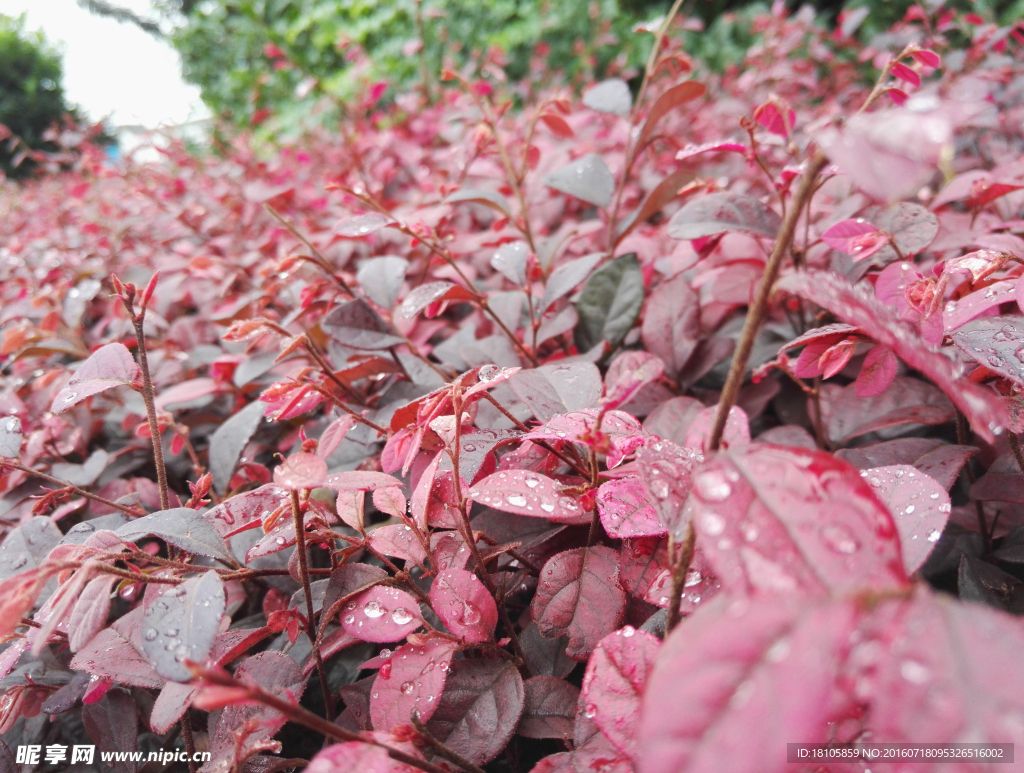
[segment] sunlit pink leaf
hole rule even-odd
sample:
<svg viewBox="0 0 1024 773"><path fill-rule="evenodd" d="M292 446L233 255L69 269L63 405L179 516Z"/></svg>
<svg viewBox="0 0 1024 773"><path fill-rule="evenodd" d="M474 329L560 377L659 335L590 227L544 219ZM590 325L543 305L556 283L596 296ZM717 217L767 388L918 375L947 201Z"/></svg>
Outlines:
<svg viewBox="0 0 1024 773"><path fill-rule="evenodd" d="M928 49L923 49L912 52L913 58L919 62L929 67L936 68L941 67L941 59L939 55Z"/></svg>
<svg viewBox="0 0 1024 773"><path fill-rule="evenodd" d="M898 371L898 360L893 352L887 347L876 344L865 357L860 371L855 382L855 395L859 398L874 397L883 393L890 386Z"/></svg>
<svg viewBox="0 0 1024 773"><path fill-rule="evenodd" d="M326 460L336 450L347 434L357 423L354 416L346 414L331 423L321 435L317 449L317 455Z"/></svg>
<svg viewBox="0 0 1024 773"><path fill-rule="evenodd" d="M399 523L380 526L374 529L369 535L369 541L373 548L380 553L389 557L396 558L422 566L426 558L426 551L411 526Z"/></svg>
<svg viewBox="0 0 1024 773"><path fill-rule="evenodd" d="M995 308L1004 303L1014 302L1017 296L1015 294L1017 280L1003 280L981 289L975 291L953 302L952 309L948 304L943 314L944 328L947 333L954 331L973 319L981 315L990 309Z"/></svg>
<svg viewBox="0 0 1024 773"><path fill-rule="evenodd" d="M343 628L349 633L364 641L377 642L391 642L398 641L421 626L423 622L419 606L415 598L408 593L396 588L375 586L353 598L342 610L340 615Z"/></svg>
<svg viewBox="0 0 1024 773"><path fill-rule="evenodd" d="M471 642L492 640L498 618L497 608L494 599L476 575L463 569L453 568L439 573L431 586L430 592L431 604L437 614L453 634Z"/></svg>
<svg viewBox="0 0 1024 773"><path fill-rule="evenodd" d="M633 476L606 481L598 488L597 505L602 524L609 536L619 539L640 536L658 536L666 534L666 527L661 522L638 478Z"/></svg>
<svg viewBox="0 0 1024 773"><path fill-rule="evenodd" d="M754 110L754 120L768 131L781 136L788 136L795 125L795 112L791 109L781 110L775 102L766 102Z"/></svg>
<svg viewBox="0 0 1024 773"><path fill-rule="evenodd" d="M329 746L316 754L305 769L306 773L338 773L342 771L360 771L360 773L414 773L417 769L392 759L384 747L358 741L351 741Z"/></svg>
<svg viewBox="0 0 1024 773"><path fill-rule="evenodd" d="M85 398L114 387L126 385L131 385L141 378L141 371L128 349L121 343L111 343L100 348L91 354L73 374L66 387L56 395L50 409L55 414L62 413Z"/></svg>
<svg viewBox="0 0 1024 773"><path fill-rule="evenodd" d="M400 488L404 487L402 481L384 473L372 471L356 470L338 473L327 476L323 484L326 487L339 491L370 491L382 488L395 487Z"/></svg>
<svg viewBox="0 0 1024 773"><path fill-rule="evenodd" d="M921 85L921 80L918 73L906 65L900 62L896 62L891 65L890 72L897 78L916 87Z"/></svg>
<svg viewBox="0 0 1024 773"><path fill-rule="evenodd" d="M641 483L647 495L647 501L653 505L658 514L660 523L678 538L682 538L683 508L691 488L692 472L697 465L704 461L702 454L694 449L682 447L670 441L654 439L636 450L636 468Z"/></svg>
<svg viewBox="0 0 1024 773"><path fill-rule="evenodd" d="M835 249L854 256L854 260L860 260L865 259L876 252L887 243L888 236L870 223L862 219L840 221L829 228L821 236L824 242Z"/></svg>
<svg viewBox="0 0 1024 773"><path fill-rule="evenodd" d="M664 371L665 365L660 358L648 352L638 351L628 351L619 356L612 362L605 379L605 396L602 404L609 409L617 408L630 400L643 386L660 378Z"/></svg>

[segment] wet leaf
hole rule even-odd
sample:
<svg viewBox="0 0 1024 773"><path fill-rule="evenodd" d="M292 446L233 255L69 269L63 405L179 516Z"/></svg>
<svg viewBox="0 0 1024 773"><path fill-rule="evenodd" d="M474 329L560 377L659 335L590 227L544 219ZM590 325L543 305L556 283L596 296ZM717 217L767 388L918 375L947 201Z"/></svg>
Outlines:
<svg viewBox="0 0 1024 773"><path fill-rule="evenodd" d="M394 222L389 216L376 212L372 212L364 214L352 216L341 219L334 225L334 233L338 236L345 238L361 238L374 233Z"/></svg>
<svg viewBox="0 0 1024 773"><path fill-rule="evenodd" d="M141 371L128 349L121 343L110 343L92 353L73 374L66 387L57 394L50 409L55 414L61 413L88 397L111 388L134 384L141 376Z"/></svg>
<svg viewBox="0 0 1024 773"><path fill-rule="evenodd" d="M125 540L133 542L148 536L157 537L193 555L199 555L230 560L230 555L222 537L217 531L198 511L187 508L176 508L157 512L134 520L116 529L115 534Z"/></svg>
<svg viewBox="0 0 1024 773"><path fill-rule="evenodd" d="M431 606L451 633L471 642L492 641L498 618L497 607L493 598L476 574L463 569L453 568L439 572L430 589Z"/></svg>
<svg viewBox="0 0 1024 773"><path fill-rule="evenodd" d="M544 184L596 206L604 208L610 206L615 188L615 178L602 158L594 153L590 153L549 174L544 177Z"/></svg>
<svg viewBox="0 0 1024 773"><path fill-rule="evenodd" d="M588 277L605 255L601 253L593 253L565 262L558 266L552 271L545 284L545 290L539 308L542 313L550 308L557 300L567 295Z"/></svg>
<svg viewBox="0 0 1024 773"><path fill-rule="evenodd" d="M935 238L939 229L939 224L935 215L923 206L912 202L899 202L872 215L871 220L881 230L891 235L899 251L898 255L891 245L882 246L874 256L876 261L886 263L899 259L908 259L926 249Z"/></svg>
<svg viewBox="0 0 1024 773"><path fill-rule="evenodd" d="M667 532L638 477L632 476L626 477L607 481L598 488L597 505L603 527L608 535L617 539L640 536L660 536Z"/></svg>
<svg viewBox="0 0 1024 773"><path fill-rule="evenodd" d="M404 343L404 338L394 334L391 328L366 302L357 298L338 305L322 319L320 325L323 331L342 344L353 348L367 350L379 350Z"/></svg>
<svg viewBox="0 0 1024 773"><path fill-rule="evenodd" d="M276 509L289 502L288 492L283 488L275 484L267 484L256 489L242 493L230 498L203 514L204 519L211 523L221 536L225 538L249 528L254 528L264 519L269 517Z"/></svg>
<svg viewBox="0 0 1024 773"><path fill-rule="evenodd" d="M664 528L672 532L678 540L684 537L683 520L684 505L691 491L693 470L703 461L703 456L693 449L682 447L666 440L652 440L636 450L636 467L641 485L646 493L646 500L653 505Z"/></svg>
<svg viewBox="0 0 1024 773"><path fill-rule="evenodd" d="M102 575L89 581L74 606L67 622L70 649L75 652L81 649L105 626L111 604L111 591L118 578L112 575Z"/></svg>
<svg viewBox="0 0 1024 773"><path fill-rule="evenodd" d="M384 747L357 741L352 741L329 746L316 754L305 769L306 773L338 773L342 771L359 771L363 773L414 773L416 769L392 759Z"/></svg>
<svg viewBox="0 0 1024 773"><path fill-rule="evenodd" d="M451 194L445 199L445 203L471 202L490 207L506 217L511 217L511 208L506 198L499 193L487 190L464 188Z"/></svg>
<svg viewBox="0 0 1024 773"><path fill-rule="evenodd" d="M967 322L952 334L955 345L980 364L1019 385L1024 386L1024 321L1019 317L986 317Z"/></svg>
<svg viewBox="0 0 1024 773"><path fill-rule="evenodd" d="M142 625L142 649L157 673L167 679L182 682L191 680L191 672L184 661L188 660L203 663L210 654L225 607L224 586L216 572L212 570L199 577L194 577L177 586L172 587L153 599L147 599Z"/></svg>
<svg viewBox="0 0 1024 773"><path fill-rule="evenodd" d="M480 481L466 493L466 498L498 510L534 517L543 518L560 523L587 523L590 517L582 508L577 498L564 492L562 486L553 479L530 470L510 470L495 473Z"/></svg>
<svg viewBox="0 0 1024 773"><path fill-rule="evenodd" d="M622 116L628 116L632 108L632 96L628 85L624 80L617 78L610 78L600 82L585 93L583 97L583 104L591 109L606 113L616 114Z"/></svg>
<svg viewBox="0 0 1024 773"><path fill-rule="evenodd" d="M953 406L941 391L929 383L908 377L896 376L884 392L874 397L861 398L856 395L856 383L842 387L832 384L822 384L820 401L823 421L830 443L841 446L854 438L890 427L908 424L938 425L952 421L955 417Z"/></svg>
<svg viewBox="0 0 1024 773"><path fill-rule="evenodd" d="M772 210L758 200L751 197L724 192L711 194L688 202L670 219L667 229L668 234L674 238L691 240L733 231L743 231L770 238L775 237L781 224L781 218Z"/></svg>
<svg viewBox="0 0 1024 773"><path fill-rule="evenodd" d="M678 374L690 359L701 338L700 307L697 294L692 290L689 280L682 274L659 285L649 296L644 308L644 317L641 329L642 339L646 348L663 360L670 375Z"/></svg>
<svg viewBox="0 0 1024 773"><path fill-rule="evenodd" d="M553 638L569 634L567 654L577 660L585 660L602 638L618 627L625 609L625 595L618 581L618 554L613 550L602 545L588 548L579 548L559 553L547 561L541 572L539 584L531 606L531 614L542 635Z"/></svg>
<svg viewBox="0 0 1024 773"><path fill-rule="evenodd" d="M525 241L515 241L501 245L491 258L490 265L516 285L525 285L527 277L526 272L530 250Z"/></svg>
<svg viewBox="0 0 1024 773"><path fill-rule="evenodd" d="M573 737L575 718L580 691L563 679L546 675L538 675L526 680L524 684L525 700L524 711L517 730L518 735L529 738L551 738L569 740Z"/></svg>
<svg viewBox="0 0 1024 773"><path fill-rule="evenodd" d="M454 655L458 648L457 644L446 639L432 638L423 643L404 645L396 649L389 661L382 665L374 682L370 698L370 715L375 729L386 732L397 726L410 724L412 711L416 709L422 722L428 722L439 706Z"/></svg>
<svg viewBox="0 0 1024 773"><path fill-rule="evenodd" d="M211 437L209 454L211 471L214 481L214 489L221 494L226 492L243 451L259 427L263 419L266 406L263 402L257 400L247 405L219 426Z"/></svg>
<svg viewBox="0 0 1024 773"><path fill-rule="evenodd" d="M21 421L17 416L6 417L0 420L0 458L4 457L9 458L16 458L20 455L20 451L23 438Z"/></svg>
<svg viewBox="0 0 1024 773"><path fill-rule="evenodd" d="M398 641L421 626L423 622L419 606L415 598L405 591L390 587L374 586L351 600L340 612L342 626L347 632L363 641L382 642L391 642Z"/></svg>
<svg viewBox="0 0 1024 773"><path fill-rule="evenodd" d="M603 386L600 372L594 364L586 362L555 363L528 370L520 370L510 381L511 388L521 400L529 406L538 421L545 422L557 415L572 411L596 407L601 396Z"/></svg>
<svg viewBox="0 0 1024 773"><path fill-rule="evenodd" d="M373 302L386 309L391 309L397 300L404 282L406 272L410 264L403 258L391 255L371 258L362 263L357 272L356 277L360 287ZM343 343L351 345L343 339L338 339Z"/></svg>
<svg viewBox="0 0 1024 773"><path fill-rule="evenodd" d="M10 531L0 545L0 581L40 566L54 547L61 542L63 535L51 519L46 517L33 517Z"/></svg>

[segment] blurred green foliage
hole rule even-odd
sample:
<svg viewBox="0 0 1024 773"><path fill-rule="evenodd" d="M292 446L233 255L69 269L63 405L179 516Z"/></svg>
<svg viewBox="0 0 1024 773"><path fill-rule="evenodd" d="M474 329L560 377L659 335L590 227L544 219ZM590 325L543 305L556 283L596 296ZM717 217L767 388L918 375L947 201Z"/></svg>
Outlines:
<svg viewBox="0 0 1024 773"><path fill-rule="evenodd" d="M25 177L33 171L34 163L27 159L16 166L12 163L26 147L34 149L49 149L43 139L46 130L72 112L65 100L62 84L62 61L59 53L50 46L41 34L26 31L24 17L14 18L0 14L0 123L7 127L24 145L11 138L0 142L0 169L10 177Z"/></svg>

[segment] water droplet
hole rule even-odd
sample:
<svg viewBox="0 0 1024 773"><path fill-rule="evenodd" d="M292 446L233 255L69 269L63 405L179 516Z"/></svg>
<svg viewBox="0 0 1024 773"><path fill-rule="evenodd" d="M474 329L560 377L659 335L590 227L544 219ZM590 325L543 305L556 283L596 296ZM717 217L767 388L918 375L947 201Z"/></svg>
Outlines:
<svg viewBox="0 0 1024 773"><path fill-rule="evenodd" d="M791 646L787 638L782 638L775 642L768 650L765 655L766 659L770 662L776 663L786 659L790 653Z"/></svg>
<svg viewBox="0 0 1024 773"><path fill-rule="evenodd" d="M937 499L939 498L939 494L938 492L934 492L930 494L930 499Z"/></svg>
<svg viewBox="0 0 1024 773"><path fill-rule="evenodd" d="M355 619L354 615L350 614L344 617L344 621L345 623L350 625L354 623Z"/></svg>
<svg viewBox="0 0 1024 773"><path fill-rule="evenodd" d="M596 714L596 706L593 704L586 704L584 713L587 718L593 718Z"/></svg>
<svg viewBox="0 0 1024 773"><path fill-rule="evenodd" d="M537 487L540 483L540 479L533 477L525 477L525 483L529 488L533 489Z"/></svg>
<svg viewBox="0 0 1024 773"><path fill-rule="evenodd" d="M462 447L467 453L472 453L476 451L476 445L469 443L465 443Z"/></svg>
<svg viewBox="0 0 1024 773"><path fill-rule="evenodd" d="M921 663L911 660L906 660L901 664L900 669L901 676L906 680L914 684L924 684L930 679L931 673L929 669Z"/></svg>
<svg viewBox="0 0 1024 773"><path fill-rule="evenodd" d="M696 570L689 570L684 581L684 587L691 587L699 584L702 582L703 578L702 574Z"/></svg>
<svg viewBox="0 0 1024 773"><path fill-rule="evenodd" d="M714 536L720 534L725 530L726 523L724 518L714 513L704 513L701 518L701 527L707 535Z"/></svg>
<svg viewBox="0 0 1024 773"><path fill-rule="evenodd" d="M153 641L157 638L158 634L157 630L150 628L145 631L144 636L145 641Z"/></svg>
<svg viewBox="0 0 1024 773"><path fill-rule="evenodd" d="M933 529L928 533L927 537L928 541L933 543L938 541L941 536L941 532L937 529Z"/></svg>
<svg viewBox="0 0 1024 773"><path fill-rule="evenodd" d="M412 693L414 686L413 682L409 681L402 683L400 689L402 693L407 695Z"/></svg>
<svg viewBox="0 0 1024 773"><path fill-rule="evenodd" d="M540 508L544 511L548 513L552 513L555 509L555 505L549 502L545 501L540 503Z"/></svg>
<svg viewBox="0 0 1024 773"><path fill-rule="evenodd" d="M568 497L562 497L559 501L559 505L563 508L568 510L575 511L579 509L577 502L572 499Z"/></svg>
<svg viewBox="0 0 1024 773"><path fill-rule="evenodd" d="M714 470L698 475L694 482L695 489L698 495L706 501L719 502L728 498L732 492L732 488L724 476L719 472Z"/></svg>
<svg viewBox="0 0 1024 773"><path fill-rule="evenodd" d="M668 498L670 491L669 482L662 478L655 478L649 482L649 488L656 498L660 500L664 500Z"/></svg>
<svg viewBox="0 0 1024 773"><path fill-rule="evenodd" d="M351 611L355 610L357 605L354 601L350 601L346 606L347 610Z"/></svg>
<svg viewBox="0 0 1024 773"><path fill-rule="evenodd" d="M905 509L905 514L910 514L914 513L915 509L915 505L908 505Z"/></svg>
<svg viewBox="0 0 1024 773"><path fill-rule="evenodd" d="M391 673L392 669L392 665L389 661L381 665L379 671L379 675L381 678L386 680L390 678Z"/></svg>
<svg viewBox="0 0 1024 773"><path fill-rule="evenodd" d="M164 632L166 636L171 637L177 636L179 631L175 628L169 628Z"/></svg>
<svg viewBox="0 0 1024 773"><path fill-rule="evenodd" d="M69 403L77 399L78 396L76 392L72 391L67 394L64 399L64 402Z"/></svg>
<svg viewBox="0 0 1024 773"><path fill-rule="evenodd" d="M522 507L526 506L527 502L526 498L520 495L509 495L507 498L508 505L516 507Z"/></svg>
<svg viewBox="0 0 1024 773"><path fill-rule="evenodd" d="M820 531L822 539L829 548L838 553L849 555L854 553L859 549L860 545L850 530L846 527L840 524L826 524Z"/></svg>
<svg viewBox="0 0 1024 773"><path fill-rule="evenodd" d="M627 625L623 628L621 632L623 637L629 638L635 635L636 629L632 626Z"/></svg>
<svg viewBox="0 0 1024 773"><path fill-rule="evenodd" d="M377 601L369 601L363 608L364 615L370 618L375 619L381 617L387 612L386 608L382 607Z"/></svg>
<svg viewBox="0 0 1024 773"><path fill-rule="evenodd" d="M404 607L399 607L393 611L391 616L393 621L394 622L399 625L403 625L407 624L413 620L413 616Z"/></svg>

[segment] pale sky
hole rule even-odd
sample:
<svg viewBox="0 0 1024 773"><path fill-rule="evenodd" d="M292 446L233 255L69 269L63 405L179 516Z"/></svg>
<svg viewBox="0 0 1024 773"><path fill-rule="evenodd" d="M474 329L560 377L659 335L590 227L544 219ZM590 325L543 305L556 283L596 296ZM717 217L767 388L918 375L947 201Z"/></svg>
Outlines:
<svg viewBox="0 0 1024 773"><path fill-rule="evenodd" d="M28 30L41 30L51 43L57 44L63 51L65 92L68 100L81 106L92 121L108 117L114 126L141 125L150 128L178 124L209 116L209 111L200 100L198 88L183 83L179 58L172 48L132 25L93 15L78 6L74 0L0 0L0 13L15 16L26 13ZM117 4L143 14L149 9L148 0L118 0Z"/></svg>

